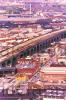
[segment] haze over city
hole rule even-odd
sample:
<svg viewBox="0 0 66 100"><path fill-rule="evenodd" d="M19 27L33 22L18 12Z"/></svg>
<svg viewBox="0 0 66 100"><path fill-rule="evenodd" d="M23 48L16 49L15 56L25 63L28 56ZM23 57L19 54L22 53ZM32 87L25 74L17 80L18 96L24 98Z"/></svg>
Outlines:
<svg viewBox="0 0 66 100"><path fill-rule="evenodd" d="M66 4L66 0L0 0L0 100L66 100Z"/></svg>
<svg viewBox="0 0 66 100"><path fill-rule="evenodd" d="M66 0L0 0L0 2L13 2L13 1L17 2L21 1L26 2L45 2L54 3L55 2L65 4L66 2Z"/></svg>

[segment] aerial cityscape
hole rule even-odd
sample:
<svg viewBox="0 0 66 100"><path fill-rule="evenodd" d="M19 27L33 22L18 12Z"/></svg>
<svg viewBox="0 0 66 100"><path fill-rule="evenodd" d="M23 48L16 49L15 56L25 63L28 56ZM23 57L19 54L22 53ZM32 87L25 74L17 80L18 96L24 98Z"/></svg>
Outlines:
<svg viewBox="0 0 66 100"><path fill-rule="evenodd" d="M0 0L0 100L66 100L66 0Z"/></svg>

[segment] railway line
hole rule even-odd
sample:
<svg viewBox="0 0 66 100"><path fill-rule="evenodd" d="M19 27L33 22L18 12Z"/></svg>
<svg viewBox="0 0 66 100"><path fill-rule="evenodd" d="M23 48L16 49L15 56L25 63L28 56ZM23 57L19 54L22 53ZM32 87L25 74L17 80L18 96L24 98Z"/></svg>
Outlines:
<svg viewBox="0 0 66 100"><path fill-rule="evenodd" d="M52 32L49 34L50 33L43 35L39 36L35 38L33 38L22 43L17 45L14 47L8 49L4 51L0 52L0 63L6 60L7 59L8 59L13 56L15 56L20 52L26 50L26 49L31 47L35 45L41 43L39 42L45 41L50 39L49 43L50 41L51 43L51 38L55 37L54 38L56 37L58 38L62 38L61 35L64 34L62 35L66 34L66 32L65 34L66 29L61 29L63 30L57 30L59 31ZM60 37L57 37L58 35ZM50 34L51 34L51 35L50 36Z"/></svg>

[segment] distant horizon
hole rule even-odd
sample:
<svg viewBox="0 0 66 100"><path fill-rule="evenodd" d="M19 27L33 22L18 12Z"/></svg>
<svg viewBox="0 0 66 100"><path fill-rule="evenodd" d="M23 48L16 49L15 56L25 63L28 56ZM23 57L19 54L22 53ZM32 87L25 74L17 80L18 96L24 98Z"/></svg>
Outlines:
<svg viewBox="0 0 66 100"><path fill-rule="evenodd" d="M4 3L9 2L35 2L38 3L36 2L47 3L57 3L62 4L66 4L66 0L0 0L0 2L6 2Z"/></svg>

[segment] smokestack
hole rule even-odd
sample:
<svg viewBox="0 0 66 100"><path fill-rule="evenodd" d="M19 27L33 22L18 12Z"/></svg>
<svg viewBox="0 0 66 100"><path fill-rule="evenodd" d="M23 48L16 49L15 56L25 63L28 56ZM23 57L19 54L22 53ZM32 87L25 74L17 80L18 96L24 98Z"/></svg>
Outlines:
<svg viewBox="0 0 66 100"><path fill-rule="evenodd" d="M31 10L32 6L31 8L31 2L30 4L30 15L32 12L32 8Z"/></svg>

